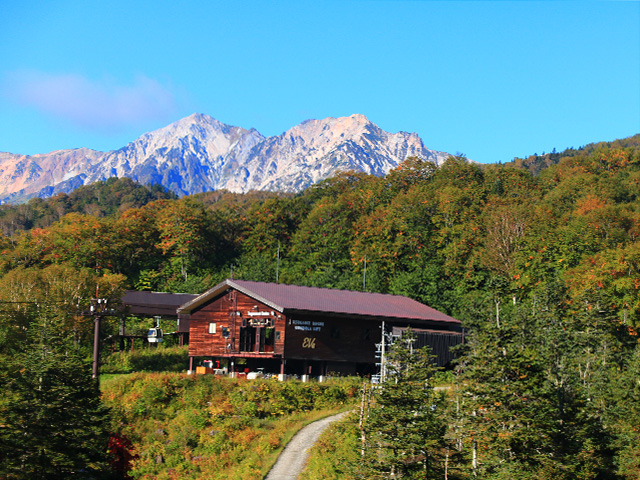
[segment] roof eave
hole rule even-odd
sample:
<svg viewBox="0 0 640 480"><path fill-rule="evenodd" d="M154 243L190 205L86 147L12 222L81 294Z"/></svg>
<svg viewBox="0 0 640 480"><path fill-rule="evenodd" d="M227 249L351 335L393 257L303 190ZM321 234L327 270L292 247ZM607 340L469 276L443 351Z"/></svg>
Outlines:
<svg viewBox="0 0 640 480"><path fill-rule="evenodd" d="M272 308L280 313L284 313L285 308L259 295L254 292L239 285L234 282L230 281L235 289L240 292L254 299L255 300Z"/></svg>
<svg viewBox="0 0 640 480"><path fill-rule="evenodd" d="M264 304L277 311L283 313L284 308L267 299L264 298L234 282L233 280L227 279L194 299L178 308L177 313L189 314L211 299L216 297L225 292L231 288L240 292L259 302Z"/></svg>
<svg viewBox="0 0 640 480"><path fill-rule="evenodd" d="M214 297L227 290L228 286L227 284L228 280L225 280L212 288L206 291L192 300L184 304L177 309L177 313L182 314L190 314L194 310L206 302L210 298Z"/></svg>
<svg viewBox="0 0 640 480"><path fill-rule="evenodd" d="M451 317L451 319L443 319L410 317L394 316L385 316L370 314L363 314L314 310L286 308L279 311L288 316L299 314L304 315L325 315L334 317L353 318L368 320L385 320L397 322L409 321L412 322L424 322L443 323L455 325L461 325L461 321Z"/></svg>

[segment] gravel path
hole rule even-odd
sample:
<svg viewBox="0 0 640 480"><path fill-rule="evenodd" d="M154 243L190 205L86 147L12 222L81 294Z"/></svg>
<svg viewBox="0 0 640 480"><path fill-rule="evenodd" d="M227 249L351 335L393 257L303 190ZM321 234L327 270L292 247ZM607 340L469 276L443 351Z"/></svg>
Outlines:
<svg viewBox="0 0 640 480"><path fill-rule="evenodd" d="M306 464L309 454L308 450L318 439L321 434L331 423L341 419L348 413L343 411L343 413L324 418L308 425L300 430L287 445L264 480L296 480L304 468Z"/></svg>

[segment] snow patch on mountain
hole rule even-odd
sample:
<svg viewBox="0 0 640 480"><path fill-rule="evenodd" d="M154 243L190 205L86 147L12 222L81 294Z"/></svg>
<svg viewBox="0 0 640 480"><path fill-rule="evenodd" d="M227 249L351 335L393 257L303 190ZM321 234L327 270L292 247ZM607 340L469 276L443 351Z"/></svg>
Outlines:
<svg viewBox="0 0 640 480"><path fill-rule="evenodd" d="M213 190L226 189L233 192L246 192L250 190L273 190L297 192L340 171L355 170L378 176L385 175L408 157L415 156L440 164L448 157L447 153L427 149L417 134L403 132L393 133L385 132L361 114L320 120L307 120L280 135L266 138L256 130L227 125L207 115L196 113L155 131L147 133L120 149L106 153L87 149L63 150L41 155L27 156L0 152L0 198L4 201L18 201L34 196L46 196L112 177L129 177L143 184L158 183L180 195L187 195Z"/></svg>

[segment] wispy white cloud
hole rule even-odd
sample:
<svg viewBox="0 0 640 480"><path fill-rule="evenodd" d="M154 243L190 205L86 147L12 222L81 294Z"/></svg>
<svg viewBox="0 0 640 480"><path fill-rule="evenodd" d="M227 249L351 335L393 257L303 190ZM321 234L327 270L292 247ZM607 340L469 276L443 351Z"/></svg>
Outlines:
<svg viewBox="0 0 640 480"><path fill-rule="evenodd" d="M176 110L176 99L171 90L155 80L138 75L130 85L117 84L113 79L94 80L78 74L54 74L36 71L11 72L4 83L5 94L14 101L24 106L33 108L52 116L91 130L106 131L119 131L128 127L140 125L150 120L168 120Z"/></svg>

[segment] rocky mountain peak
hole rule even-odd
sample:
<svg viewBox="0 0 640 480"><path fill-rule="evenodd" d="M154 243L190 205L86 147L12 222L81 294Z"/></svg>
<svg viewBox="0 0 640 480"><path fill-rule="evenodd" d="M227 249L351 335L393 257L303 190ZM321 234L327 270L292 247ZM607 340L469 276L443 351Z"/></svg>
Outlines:
<svg viewBox="0 0 640 480"><path fill-rule="evenodd" d="M290 137L298 137L307 139L339 137L344 138L352 138L364 134L370 126L375 126L363 115L359 114L355 114L350 116L336 118L330 117L320 120L308 120L293 128L284 133Z"/></svg>
<svg viewBox="0 0 640 480"><path fill-rule="evenodd" d="M229 149L232 144L249 131L242 128L227 125L207 115L196 113L191 115L162 128L145 134L129 145L138 145L143 147L145 152L154 151L163 148L170 148L181 142L191 143L196 142L202 145L214 155L218 154Z"/></svg>
<svg viewBox="0 0 640 480"><path fill-rule="evenodd" d="M22 201L33 196L46 196L69 191L79 186L115 176L131 178L139 182L160 184L180 195L186 195L224 188L236 192L246 192L252 189L297 192L342 170L355 170L382 176L410 156L417 156L440 164L449 154L427 149L417 134L385 132L361 114L317 120L308 120L277 136L266 138L256 130L227 125L206 114L194 113L167 126L145 134L120 149L106 153L80 149L30 156L7 154L0 155L0 201Z"/></svg>

